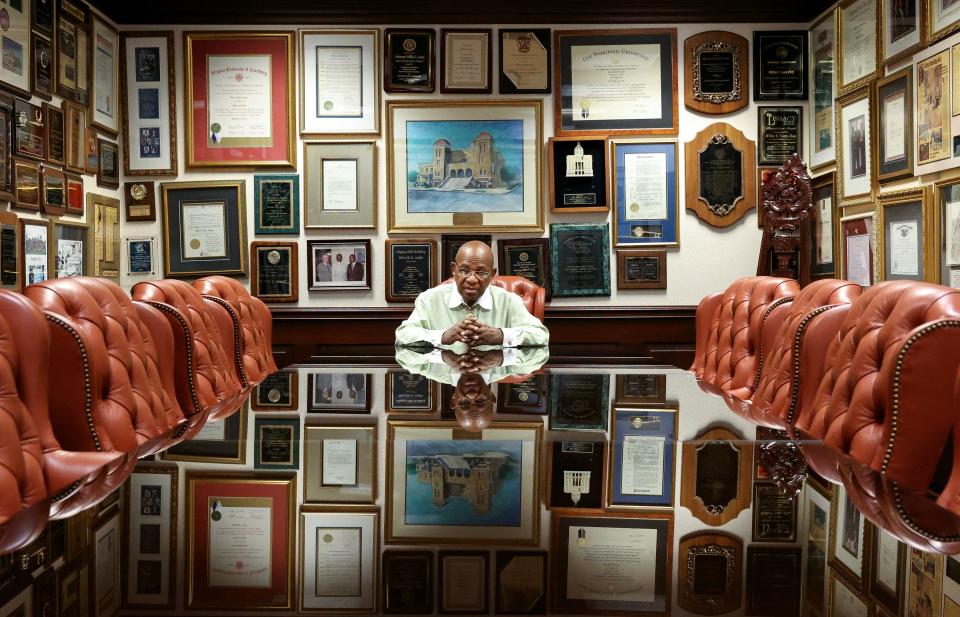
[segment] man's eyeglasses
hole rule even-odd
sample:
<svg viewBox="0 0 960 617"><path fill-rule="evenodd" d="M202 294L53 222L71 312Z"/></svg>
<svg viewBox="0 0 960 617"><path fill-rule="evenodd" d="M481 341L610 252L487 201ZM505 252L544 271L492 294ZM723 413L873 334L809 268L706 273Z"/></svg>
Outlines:
<svg viewBox="0 0 960 617"><path fill-rule="evenodd" d="M466 269L462 268L458 268L458 272L461 277L465 279L469 278L470 276L474 276L480 281L484 281L488 279L491 275L491 273L486 271L473 271Z"/></svg>

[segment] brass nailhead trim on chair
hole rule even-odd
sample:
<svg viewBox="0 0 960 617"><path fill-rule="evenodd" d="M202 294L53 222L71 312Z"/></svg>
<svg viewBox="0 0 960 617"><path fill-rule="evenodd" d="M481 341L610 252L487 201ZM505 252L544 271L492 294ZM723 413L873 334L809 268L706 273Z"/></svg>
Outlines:
<svg viewBox="0 0 960 617"><path fill-rule="evenodd" d="M941 542L953 542L960 541L960 535L941 535L933 534L921 528L908 514L902 503L902 496L900 487L894 482L892 484L896 508L902 519L910 529L922 536L929 539Z"/></svg>
<svg viewBox="0 0 960 617"><path fill-rule="evenodd" d="M102 451L102 446L96 430L94 420L92 416L92 389L88 353L80 336L72 326L59 317L48 312L44 312L45 316L48 321L60 327L68 333L75 341L80 351L81 359L83 368L84 394L84 410L89 431L93 440L94 446L97 451Z"/></svg>
<svg viewBox="0 0 960 617"><path fill-rule="evenodd" d="M793 341L793 358L792 367L793 371L791 387L791 398L786 420L787 424L792 425L796 411L796 407L799 393L800 371L800 358L802 338L803 334L811 321L818 315L841 304L834 304L820 307L812 311L805 316L799 325Z"/></svg>
<svg viewBox="0 0 960 617"><path fill-rule="evenodd" d="M764 343L762 336L758 357L758 363L756 373L751 391L755 391L759 385L760 378L765 360L764 348L763 343ZM772 311L784 304L795 300L795 296L786 296L770 304L764 313L763 319L761 321L761 335L763 324L769 316Z"/></svg>
<svg viewBox="0 0 960 617"><path fill-rule="evenodd" d="M242 360L241 343L241 339L240 334L241 326L239 318L231 305L221 298L214 296L210 296L204 295L203 298L213 301L225 308L233 321L234 325L234 348L235 352L234 357L237 372L241 379L243 387L248 388L250 385L245 373Z"/></svg>
<svg viewBox="0 0 960 617"><path fill-rule="evenodd" d="M76 491L80 487L81 483L78 479L72 483L67 487L60 492L50 498L51 502L54 503L58 502L64 499Z"/></svg>
<svg viewBox="0 0 960 617"><path fill-rule="evenodd" d="M191 398L195 413L199 413L202 411L196 391L195 376L193 368L193 341L190 335L190 330L186 321L179 312L169 305L160 302L152 301L147 301L146 303L174 317L180 324L184 332L184 335L187 340L186 349L186 355L187 371L189 376L190 392Z"/></svg>

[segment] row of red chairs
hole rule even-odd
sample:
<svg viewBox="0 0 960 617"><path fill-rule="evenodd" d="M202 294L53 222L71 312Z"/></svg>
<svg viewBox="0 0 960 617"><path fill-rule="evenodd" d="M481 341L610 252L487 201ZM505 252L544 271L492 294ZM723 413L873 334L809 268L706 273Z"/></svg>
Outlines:
<svg viewBox="0 0 960 617"><path fill-rule="evenodd" d="M129 296L116 284L103 278L83 277L52 280L26 287L22 294L0 291L0 555L23 548L39 535L50 519L66 518L101 501L125 482L139 458L155 454L196 434L206 422L223 419L239 410L255 385L277 369L271 353L271 316L268 308L233 278L214 276L194 281L165 280L137 283Z"/></svg>
<svg viewBox="0 0 960 617"><path fill-rule="evenodd" d="M960 529L955 521L920 520L905 507L906 495L935 495L939 511L917 505L928 518L960 513L960 463L960 380L960 290L928 283L890 280L867 288L837 279L819 280L801 289L795 280L770 277L747 277L737 281L724 292L710 295L699 304L697 315L697 349L692 369L705 389L723 396L731 409L757 424L786 431L803 449L810 467L831 482L844 485L863 513L882 528L901 532L897 535L915 547L960 549ZM953 461L941 461L953 433Z"/></svg>

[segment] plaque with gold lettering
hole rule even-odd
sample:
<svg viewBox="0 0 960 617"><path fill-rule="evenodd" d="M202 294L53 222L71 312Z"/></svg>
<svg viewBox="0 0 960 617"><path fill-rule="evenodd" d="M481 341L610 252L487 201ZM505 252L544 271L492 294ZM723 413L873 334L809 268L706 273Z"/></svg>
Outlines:
<svg viewBox="0 0 960 617"><path fill-rule="evenodd" d="M551 373L549 377L550 381L550 430L562 430L605 431L610 408L609 391L609 374Z"/></svg>
<svg viewBox="0 0 960 617"><path fill-rule="evenodd" d="M500 382L497 401L497 412L503 414L525 414L544 415L548 413L547 405L548 401L548 376L544 374L534 374L524 381L517 383Z"/></svg>
<svg viewBox="0 0 960 617"><path fill-rule="evenodd" d="M552 290L555 297L610 296L609 231L607 224L552 224L550 228L551 236L551 256Z"/></svg>
<svg viewBox="0 0 960 617"><path fill-rule="evenodd" d="M435 91L434 58L435 30L430 29L404 29L390 28L385 31L384 60L384 90L391 93L402 92L431 92Z"/></svg>
<svg viewBox="0 0 960 617"><path fill-rule="evenodd" d="M754 101L782 100L807 100L807 31L757 31L753 32L754 68Z"/></svg>
<svg viewBox="0 0 960 617"><path fill-rule="evenodd" d="M685 106L689 109L706 114L728 114L749 105L749 42L743 37L734 33L722 31L708 31L691 36L684 42L684 73L687 86L685 90Z"/></svg>
<svg viewBox="0 0 960 617"><path fill-rule="evenodd" d="M298 244L294 242L252 242L251 247L250 263L254 266L251 285L253 295L267 302L296 302L298 298Z"/></svg>
<svg viewBox="0 0 960 617"><path fill-rule="evenodd" d="M498 239L499 256L498 267L498 274L505 276L522 276L542 287L546 290L546 300L551 298L551 287L549 238L526 238L524 239Z"/></svg>
<svg viewBox="0 0 960 617"><path fill-rule="evenodd" d="M693 211L708 224L720 227L726 227L736 222L756 205L755 150L754 142L746 138L743 133L727 123L717 122L700 131L694 139L685 144L686 182L686 208Z"/></svg>
<svg viewBox="0 0 960 617"><path fill-rule="evenodd" d="M434 239L386 239L386 287L385 294L387 302L413 302L420 293L437 284L437 274L436 261L437 245Z"/></svg>
<svg viewBox="0 0 960 617"><path fill-rule="evenodd" d="M780 542L789 543L794 541L796 537L797 517L797 495L794 491L782 492L775 482L756 482L754 486L753 527L752 541L757 542Z"/></svg>
<svg viewBox="0 0 960 617"><path fill-rule="evenodd" d="M13 152L16 156L32 158L42 161L46 159L46 130L45 113L41 107L20 99L15 99L14 108L14 129Z"/></svg>
<svg viewBox="0 0 960 617"><path fill-rule="evenodd" d="M796 153L803 153L802 123L803 109L799 107L758 107L758 136L759 142L758 165L767 166L779 166Z"/></svg>
<svg viewBox="0 0 960 617"><path fill-rule="evenodd" d="M412 374L404 370L389 370L386 375L386 385L385 408L387 413L410 415L433 414L438 410L439 404L438 382L433 381L423 375Z"/></svg>

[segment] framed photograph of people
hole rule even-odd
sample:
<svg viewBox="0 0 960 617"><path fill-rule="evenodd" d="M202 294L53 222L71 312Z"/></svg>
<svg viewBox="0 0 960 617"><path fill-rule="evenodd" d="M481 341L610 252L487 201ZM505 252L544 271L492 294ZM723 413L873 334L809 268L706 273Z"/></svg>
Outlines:
<svg viewBox="0 0 960 617"><path fill-rule="evenodd" d="M384 91L391 93L432 93L435 89L434 60L435 31L431 29L388 28L384 32Z"/></svg>
<svg viewBox="0 0 960 617"><path fill-rule="evenodd" d="M877 252L882 265L877 274L878 280L893 280L900 279L920 281L927 280L927 273L933 271L932 257L928 242L929 234L929 191L926 186L913 189L881 194L876 216L877 228Z"/></svg>
<svg viewBox="0 0 960 617"><path fill-rule="evenodd" d="M282 234L300 234L300 201L299 174L289 175L254 175L254 184L255 234L259 235Z"/></svg>
<svg viewBox="0 0 960 617"><path fill-rule="evenodd" d="M875 99L878 107L877 130L877 179L882 183L910 176L914 168L913 143L913 101L912 66L907 67L877 82Z"/></svg>
<svg viewBox="0 0 960 617"><path fill-rule="evenodd" d="M252 242L250 259L252 266L251 293L266 302L297 302L299 295L299 276L298 272L299 254L299 246L297 242Z"/></svg>
<svg viewBox="0 0 960 617"><path fill-rule="evenodd" d="M297 370L285 370L276 372L268 376L254 388L254 394L251 398L251 407L253 411L297 411L299 407L299 393L298 386L299 378Z"/></svg>
<svg viewBox="0 0 960 617"><path fill-rule="evenodd" d="M433 614L434 598L433 583L434 555L431 551L387 550L382 553L382 592L381 605L385 613L406 615L417 614Z"/></svg>
<svg viewBox="0 0 960 617"><path fill-rule="evenodd" d="M56 252L54 258L53 278L62 278L82 276L89 276L93 274L92 267L93 257L90 249L88 224L55 219L53 225Z"/></svg>
<svg viewBox="0 0 960 617"><path fill-rule="evenodd" d="M488 94L492 92L492 31L488 29L453 29L443 28L441 32L440 40L441 94Z"/></svg>
<svg viewBox="0 0 960 617"><path fill-rule="evenodd" d="M489 614L488 610L489 582L488 578L489 566L489 551L450 551L440 550L438 554L438 612L442 615L464 615L468 614L483 615Z"/></svg>
<svg viewBox="0 0 960 617"><path fill-rule="evenodd" d="M873 88L865 87L843 97L837 101L838 142L840 147L840 155L837 162L838 180L838 194L841 202L860 201L869 201L873 194L874 189L873 106Z"/></svg>
<svg viewBox="0 0 960 617"><path fill-rule="evenodd" d="M307 413L325 413L366 414L370 412L371 406L373 374L369 373L358 372L354 373L338 372L309 372L308 377L308 390Z"/></svg>
<svg viewBox="0 0 960 617"><path fill-rule="evenodd" d="M50 39L33 31L31 38L33 61L31 67L31 90L33 94L47 101L52 100L54 84L54 70L53 45Z"/></svg>
<svg viewBox="0 0 960 617"><path fill-rule="evenodd" d="M614 220L614 246L647 245L679 247L678 206L678 150L676 142L643 143L612 139L612 157L611 166L613 174L611 184L614 194L615 213Z"/></svg>
<svg viewBox="0 0 960 617"><path fill-rule="evenodd" d="M812 196L815 214L814 232L812 246L811 273L814 278L831 278L835 276L835 262L838 249L836 228L834 172L830 172L817 177L812 182Z"/></svg>
<svg viewBox="0 0 960 617"><path fill-rule="evenodd" d="M127 533L123 558L124 586L123 603L124 609L139 609L146 610L171 609L175 604L177 555L176 532L178 505L177 501L179 469L177 465L148 463L139 463L131 475L129 482L124 485L124 508Z"/></svg>
<svg viewBox="0 0 960 617"><path fill-rule="evenodd" d="M20 282L21 278L20 274L22 261L21 250L21 241L22 231L16 214L12 212L1 212L0 217L0 288L18 292L21 288Z"/></svg>
<svg viewBox="0 0 960 617"><path fill-rule="evenodd" d="M247 408L245 404L239 411L222 420L207 422L195 436L172 446L161 454L162 460L242 465L246 462Z"/></svg>
<svg viewBox="0 0 960 617"><path fill-rule="evenodd" d="M551 33L549 29L498 29L500 39L499 50L499 94L549 94L551 90L550 79L551 75Z"/></svg>
<svg viewBox="0 0 960 617"><path fill-rule="evenodd" d="M374 613L377 605L377 576L379 557L379 511L375 509L335 510L307 506L300 510L300 570L298 575L299 605L300 612L317 612L341 614L352 613Z"/></svg>
<svg viewBox="0 0 960 617"><path fill-rule="evenodd" d="M374 504L377 494L377 467L378 435L376 425L354 426L306 424L304 428L304 503L347 504Z"/></svg>
<svg viewBox="0 0 960 617"><path fill-rule="evenodd" d="M609 162L607 140L602 138L589 139L553 137L548 142L548 157L550 208L553 213L580 212L606 212L609 208L607 184Z"/></svg>
<svg viewBox="0 0 960 617"><path fill-rule="evenodd" d="M405 370L387 370L385 377L385 410L387 414L408 415L431 415L436 413L440 407L439 394L439 384L423 375L409 373Z"/></svg>
<svg viewBox="0 0 960 617"><path fill-rule="evenodd" d="M256 417L254 423L254 469L295 470L300 468L300 457L299 453L300 437L300 417L292 418Z"/></svg>
<svg viewBox="0 0 960 617"><path fill-rule="evenodd" d="M386 255L385 294L387 302L414 302L420 293L438 284L437 263L437 242L432 239L386 239L385 244Z"/></svg>
<svg viewBox="0 0 960 617"><path fill-rule="evenodd" d="M245 202L246 193L244 180L219 180L215 181L161 183L165 259L164 274L169 277L192 277L212 274L247 275L247 250Z"/></svg>
<svg viewBox="0 0 960 617"><path fill-rule="evenodd" d="M244 610L265 609L291 610L294 606L293 589L293 569L296 563L294 541L295 537L296 475L244 474L227 475L204 471L188 471L186 476L187 592L185 605L192 610L203 608L225 610L232 608Z"/></svg>
<svg viewBox="0 0 960 617"><path fill-rule="evenodd" d="M158 275L157 258L157 250L158 242L155 236L148 237L124 237L124 243L126 247L127 265L127 276L149 276L154 277Z"/></svg>
<svg viewBox="0 0 960 617"><path fill-rule="evenodd" d="M831 502L832 530L829 548L828 559L830 566L851 582L857 590L863 588L865 581L863 577L865 569L867 547L865 533L866 519L848 496L844 486L837 486Z"/></svg>
<svg viewBox="0 0 960 617"><path fill-rule="evenodd" d="M21 264L20 283L21 287L51 279L50 224L47 220L39 219L19 219L21 240L19 264Z"/></svg>
<svg viewBox="0 0 960 617"><path fill-rule="evenodd" d="M925 26L926 18L923 0L881 0L881 21L880 28L882 48L881 53L881 58L884 64L891 65L906 57L921 47L926 43L927 35Z"/></svg>
<svg viewBox="0 0 960 617"><path fill-rule="evenodd" d="M543 214L540 203L542 134L542 102L538 100L465 100L459 101L406 100L387 102L388 233L528 231L543 229Z"/></svg>
<svg viewBox="0 0 960 617"><path fill-rule="evenodd" d="M886 0L844 0L839 6L838 28L839 34L839 54L836 62L838 77L838 90L841 95L867 84L877 76L880 69L879 18L880 2Z"/></svg>
<svg viewBox="0 0 960 617"><path fill-rule="evenodd" d="M176 176L178 172L177 113L174 54L175 50L174 35L172 31L124 32L120 36L120 69L123 167L126 176Z"/></svg>
<svg viewBox="0 0 960 617"><path fill-rule="evenodd" d="M304 173L305 211L305 229L347 228L352 229L377 229L377 147L375 142L365 142L305 142L304 147L304 157L306 168Z"/></svg>
<svg viewBox="0 0 960 617"><path fill-rule="evenodd" d="M831 9L810 28L811 64L810 68L811 94L810 109L813 117L809 123L811 129L810 144L810 159L811 169L818 170L835 161L834 100L837 94L837 80L834 72L837 49L837 9Z"/></svg>
<svg viewBox="0 0 960 617"><path fill-rule="evenodd" d="M812 615L826 615L828 595L827 585L829 572L827 559L828 543L831 528L830 505L831 497L809 481L804 484L801 517L805 532L801 535L806 538L802 550L804 565L801 584L801 596L803 605L809 607Z"/></svg>
<svg viewBox="0 0 960 617"><path fill-rule="evenodd" d="M307 29L299 31L300 57L300 100L301 134L308 138L326 135L378 135L380 131L380 68L379 29Z"/></svg>
<svg viewBox="0 0 960 617"><path fill-rule="evenodd" d="M94 193L87 193L87 220L93 231L93 237L95 245L94 262L94 275L119 280L121 263L120 246L120 223L121 217L119 200Z"/></svg>
<svg viewBox="0 0 960 617"><path fill-rule="evenodd" d="M4 7L6 11L5 26L3 30L3 62L0 66L0 83L7 89L30 99L31 93L31 76L33 64L31 37L31 21L32 5L35 0L24 0L9 4Z"/></svg>
<svg viewBox="0 0 960 617"><path fill-rule="evenodd" d="M936 200L934 211L935 228L931 252L936 261L934 282L960 289L960 182L954 179L937 183L934 188Z"/></svg>
<svg viewBox="0 0 960 617"><path fill-rule="evenodd" d="M617 260L617 290L636 289L667 289L667 254L665 250L642 250L617 248L616 252Z"/></svg>
<svg viewBox="0 0 960 617"><path fill-rule="evenodd" d="M44 167L41 173L42 188L41 192L42 210L44 214L57 216L65 214L66 210L66 202L65 179L62 171L52 167Z"/></svg>
<svg viewBox="0 0 960 617"><path fill-rule="evenodd" d="M466 439L457 422L394 421L388 423L386 490L393 498L387 501L385 542L389 544L433 544L534 545L539 542L539 486L541 422L499 422L479 433L470 433ZM465 482L481 482L473 491L461 489ZM431 498L431 493L448 496L441 502ZM477 473L481 466L486 472Z"/></svg>
<svg viewBox="0 0 960 617"><path fill-rule="evenodd" d="M921 615L925 613L938 617L943 613L938 609L941 605L943 583L944 555L926 552L910 547L909 552L906 615Z"/></svg>
<svg viewBox="0 0 960 617"><path fill-rule="evenodd" d="M186 114L185 129L186 143L187 168L296 167L296 117L294 100L296 52L293 32L191 32L184 32Z"/></svg>
<svg viewBox="0 0 960 617"><path fill-rule="evenodd" d="M91 94L89 98L91 125L116 139L120 127L119 94L119 55L120 47L118 30L100 18L96 13L92 13L90 45L91 71Z"/></svg>
<svg viewBox="0 0 960 617"><path fill-rule="evenodd" d="M371 240L310 240L307 244L308 274L308 290L313 291L350 290L371 290Z"/></svg>
<svg viewBox="0 0 960 617"><path fill-rule="evenodd" d="M98 187L113 189L118 189L120 184L119 155L119 148L116 143L97 138L97 159L98 163L96 177Z"/></svg>
<svg viewBox="0 0 960 617"><path fill-rule="evenodd" d="M925 5L928 11L926 24L928 39L930 43L944 38L960 29L960 5L950 0L931 0Z"/></svg>
<svg viewBox="0 0 960 617"><path fill-rule="evenodd" d="M641 512L591 513L555 510L552 514L551 545L550 549L552 581L551 613L604 615L641 614L668 615L672 590L672 541L674 522L673 513Z"/></svg>
<svg viewBox="0 0 960 617"><path fill-rule="evenodd" d="M753 31L753 56L754 64L753 101L807 100L807 66L808 58L806 31Z"/></svg>
<svg viewBox="0 0 960 617"><path fill-rule="evenodd" d="M606 431L610 409L609 382L609 375L604 373L572 373L550 372L548 375L550 383L550 408L549 428L553 431Z"/></svg>
<svg viewBox="0 0 960 617"><path fill-rule="evenodd" d="M549 413L548 405L549 401L549 383L548 375L541 373L530 376L522 382L514 383L500 382L498 388L497 413L506 414L521 414L544 415Z"/></svg>
<svg viewBox="0 0 960 617"><path fill-rule="evenodd" d="M678 130L678 84L677 31L673 29L560 30L554 32L555 130L560 137L587 134L617 135L630 134L675 135Z"/></svg>
<svg viewBox="0 0 960 617"><path fill-rule="evenodd" d="M494 614L523 615L546 615L547 601L548 552L544 551L527 551L499 550L495 552L494 605Z"/></svg>
<svg viewBox="0 0 960 617"><path fill-rule="evenodd" d="M873 210L869 212L842 217L839 221L841 256L839 271L842 279L853 282L865 287L869 286L875 281L875 255L873 241L875 220Z"/></svg>
<svg viewBox="0 0 960 617"><path fill-rule="evenodd" d="M606 505L607 509L617 509L637 507L672 507L674 500L674 473L676 462L675 440L678 433L678 410L659 408L619 408L614 409L611 419L611 453L607 475L608 483Z"/></svg>
<svg viewBox="0 0 960 617"><path fill-rule="evenodd" d="M93 544L91 554L93 565L91 569L93 600L91 606L92 617L111 617L117 613L121 605L121 547L124 541L121 537L121 518L118 509L112 509L113 515L99 523L92 533Z"/></svg>
<svg viewBox="0 0 960 617"><path fill-rule="evenodd" d="M604 504L605 482L605 459L606 445L605 441L583 441L563 440L551 442L548 451L548 467L545 485L546 494L545 503L547 509L563 508L602 509Z"/></svg>
<svg viewBox="0 0 960 617"><path fill-rule="evenodd" d="M867 587L870 596L875 599L878 603L893 614L897 614L904 603L905 595L905 577L908 547L890 534L871 524L869 531L869 553L871 560L870 574Z"/></svg>
<svg viewBox="0 0 960 617"><path fill-rule="evenodd" d="M550 235L552 287L553 297L610 296L610 258L609 225L605 224L550 224Z"/></svg>

